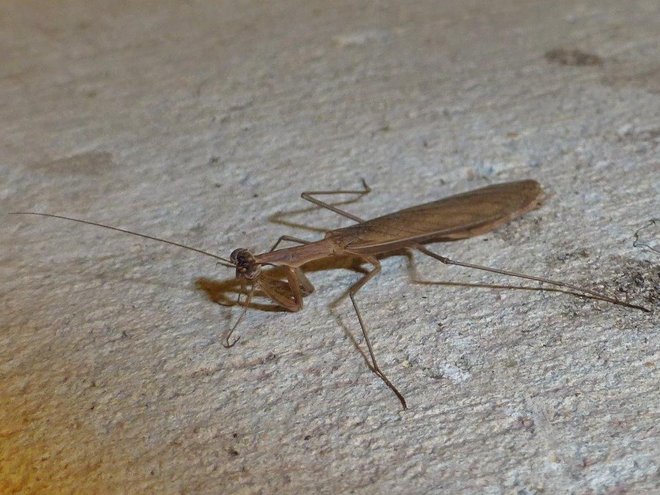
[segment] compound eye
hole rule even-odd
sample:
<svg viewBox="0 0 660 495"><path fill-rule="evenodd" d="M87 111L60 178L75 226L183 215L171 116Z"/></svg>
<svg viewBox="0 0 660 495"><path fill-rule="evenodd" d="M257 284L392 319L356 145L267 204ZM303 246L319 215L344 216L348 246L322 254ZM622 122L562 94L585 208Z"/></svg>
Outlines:
<svg viewBox="0 0 660 495"><path fill-rule="evenodd" d="M233 263L237 263L240 253L243 250L240 248L233 250L232 253L230 255L230 259Z"/></svg>

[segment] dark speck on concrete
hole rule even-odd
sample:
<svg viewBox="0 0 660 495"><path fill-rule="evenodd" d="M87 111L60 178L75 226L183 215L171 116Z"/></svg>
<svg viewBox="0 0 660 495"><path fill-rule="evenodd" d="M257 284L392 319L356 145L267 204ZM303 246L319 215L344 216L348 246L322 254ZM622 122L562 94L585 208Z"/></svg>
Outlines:
<svg viewBox="0 0 660 495"><path fill-rule="evenodd" d="M547 51L544 56L546 60L551 63L555 63L560 65L573 66L598 66L603 64L603 59L597 55L589 53L576 49L557 48Z"/></svg>

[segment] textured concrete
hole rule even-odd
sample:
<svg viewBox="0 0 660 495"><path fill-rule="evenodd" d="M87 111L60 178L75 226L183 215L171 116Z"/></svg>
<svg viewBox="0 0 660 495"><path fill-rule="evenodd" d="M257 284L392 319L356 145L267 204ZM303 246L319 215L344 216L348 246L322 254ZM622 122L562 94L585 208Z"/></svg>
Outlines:
<svg viewBox="0 0 660 495"><path fill-rule="evenodd" d="M658 330L659 254L633 240L635 232L660 213L660 4L656 1L465 2L223 1L4 1L0 15L0 298L0 493L444 493L583 494L660 493ZM485 237L432 248L454 258L580 283L656 309L652 314L550 293L464 289L410 283L404 256L383 259L383 273L358 296L382 366L408 399L410 410L402 411L392 393L370 373L345 332L358 330L349 303L328 307L359 274L347 264L317 266L308 273L317 290L301 313L250 310L237 332L242 338L232 350L221 347L221 336L239 312L209 300L234 297L231 271L202 256L116 233L56 220L3 215L12 210L37 210L88 218L183 242L227 256L237 246L266 250L281 233L311 238L319 234L284 223L332 228L351 223L328 212L309 211L297 195L304 190L357 187L365 177L375 192L345 208L367 217L495 182L536 177L550 195L542 208ZM426 280L505 281L415 257ZM658 227L642 230L645 244L657 243Z"/></svg>

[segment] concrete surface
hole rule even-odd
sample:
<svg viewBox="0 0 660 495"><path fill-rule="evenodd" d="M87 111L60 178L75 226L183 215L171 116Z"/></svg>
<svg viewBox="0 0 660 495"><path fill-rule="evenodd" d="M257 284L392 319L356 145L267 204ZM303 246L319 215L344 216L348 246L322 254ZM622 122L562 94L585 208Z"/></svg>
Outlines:
<svg viewBox="0 0 660 495"><path fill-rule="evenodd" d="M660 3L653 1L480 2L170 1L5 1L0 14L0 211L37 210L82 217L184 242L226 256L239 245L265 251L281 233L312 238L317 234L281 222L332 228L348 223L330 212L307 211L297 195L304 190L356 187L365 177L375 192L346 208L367 217L492 183L531 177L540 181L550 195L543 207L489 236L432 248L454 258L557 278L603 290L656 309L652 314L556 294L411 285L403 256L386 258L382 275L358 296L382 366L408 399L410 409L403 412L393 395L369 372L345 332L358 330L355 316L346 300L334 311L328 306L359 274L347 269L309 271L317 290L299 314L251 310L238 330L242 341L228 351L219 340L239 311L213 303L209 297L232 299L231 271L202 256L101 229L41 218L1 216L0 413L0 492L5 493L385 493L588 494L659 493L658 253L633 243L635 231L659 215L660 69ZM417 266L427 280L503 280L441 265L417 256ZM649 243L659 231L646 229Z"/></svg>

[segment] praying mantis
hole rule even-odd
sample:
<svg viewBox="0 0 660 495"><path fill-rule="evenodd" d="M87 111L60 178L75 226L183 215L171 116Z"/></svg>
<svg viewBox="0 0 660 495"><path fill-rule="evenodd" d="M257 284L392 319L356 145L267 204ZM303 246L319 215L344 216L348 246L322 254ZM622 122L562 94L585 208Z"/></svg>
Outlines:
<svg viewBox="0 0 660 495"><path fill-rule="evenodd" d="M319 199L318 196L341 194L364 195L372 191L363 179L361 190L318 191L305 192L300 196L305 200L354 221L354 225L327 231L321 240L309 241L286 235L280 237L269 251L257 255L244 248L235 249L228 259L206 251L169 240L86 220L48 213L34 212L14 212L13 214L42 216L67 220L121 232L187 249L215 259L222 265L234 269L244 295L243 310L224 338L224 347L232 347L238 339L230 340L232 334L241 321L256 291L260 290L277 305L293 313L303 309L303 298L315 291L314 287L304 273L303 266L312 261L328 258L349 257L372 267L346 290L355 311L367 351L365 358L368 367L395 395L403 408L407 408L406 399L379 366L364 319L359 308L355 295L381 272L380 257L407 249L413 249L444 264L460 266L534 281L561 288L506 286L494 287L560 291L581 297L595 299L647 312L648 308L620 300L612 296L564 282L450 259L439 255L424 246L429 243L455 241L485 234L539 206L543 198L543 189L535 180L524 180L491 185L402 210L372 219L366 220ZM270 277L264 267L278 267L284 271L285 281ZM284 240L299 244L292 247L277 249Z"/></svg>

